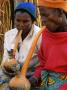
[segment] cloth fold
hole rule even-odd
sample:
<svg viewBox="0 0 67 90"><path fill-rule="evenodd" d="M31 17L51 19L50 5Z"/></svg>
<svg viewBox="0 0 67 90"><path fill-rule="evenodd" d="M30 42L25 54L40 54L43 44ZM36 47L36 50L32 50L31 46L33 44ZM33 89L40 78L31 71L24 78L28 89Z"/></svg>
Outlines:
<svg viewBox="0 0 67 90"><path fill-rule="evenodd" d="M61 73L62 74L58 73L57 73L45 70L46 71L42 71L41 76L42 74L42 81L41 86L41 90L59 90L59 88L63 85L65 85L63 84L67 82L67 76L66 76ZM60 90L62 90L61 88ZM66 90L65 88L64 90ZM64 77L66 78L63 78Z"/></svg>
<svg viewBox="0 0 67 90"><path fill-rule="evenodd" d="M66 13L67 11L67 1L63 0L38 0L38 6L43 6L51 8L56 8L63 9Z"/></svg>

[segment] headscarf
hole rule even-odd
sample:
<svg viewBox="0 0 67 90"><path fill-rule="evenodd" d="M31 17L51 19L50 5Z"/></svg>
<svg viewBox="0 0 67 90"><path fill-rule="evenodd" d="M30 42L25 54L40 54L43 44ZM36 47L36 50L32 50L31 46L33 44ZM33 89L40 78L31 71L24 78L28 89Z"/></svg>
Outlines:
<svg viewBox="0 0 67 90"><path fill-rule="evenodd" d="M66 13L67 11L67 1L63 0L38 0L38 4L39 6L43 6L51 8L56 8L63 9Z"/></svg>
<svg viewBox="0 0 67 90"><path fill-rule="evenodd" d="M23 11L22 12L24 11L30 14L34 20L35 18L36 20L36 9L35 5L31 2L22 2L18 4L15 9L15 13L19 11Z"/></svg>

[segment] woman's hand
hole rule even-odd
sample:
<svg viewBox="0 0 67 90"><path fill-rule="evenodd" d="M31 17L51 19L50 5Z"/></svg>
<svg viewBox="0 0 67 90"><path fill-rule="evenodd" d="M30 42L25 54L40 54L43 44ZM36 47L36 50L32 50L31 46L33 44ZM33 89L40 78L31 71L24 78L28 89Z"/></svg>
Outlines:
<svg viewBox="0 0 67 90"><path fill-rule="evenodd" d="M12 76L17 75L15 74L19 73L20 69L20 65L16 60L12 59L13 60L8 60L10 61L6 60L2 66L2 69L5 74Z"/></svg>

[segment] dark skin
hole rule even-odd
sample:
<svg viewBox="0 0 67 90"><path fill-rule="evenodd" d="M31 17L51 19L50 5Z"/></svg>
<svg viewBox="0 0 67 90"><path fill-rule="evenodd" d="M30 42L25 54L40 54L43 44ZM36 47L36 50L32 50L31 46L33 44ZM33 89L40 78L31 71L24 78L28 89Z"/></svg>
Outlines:
<svg viewBox="0 0 67 90"><path fill-rule="evenodd" d="M30 15L26 12L17 12L15 15L15 26L19 31L22 30L23 30L22 35L22 40L24 40L26 36L27 36L31 29L33 24L33 20L31 16L32 15Z"/></svg>
<svg viewBox="0 0 67 90"><path fill-rule="evenodd" d="M62 10L59 9L47 8L44 7L40 9L42 18L42 24L48 26L46 27L50 30L48 31L55 32L63 32L67 31L67 20L65 14Z"/></svg>

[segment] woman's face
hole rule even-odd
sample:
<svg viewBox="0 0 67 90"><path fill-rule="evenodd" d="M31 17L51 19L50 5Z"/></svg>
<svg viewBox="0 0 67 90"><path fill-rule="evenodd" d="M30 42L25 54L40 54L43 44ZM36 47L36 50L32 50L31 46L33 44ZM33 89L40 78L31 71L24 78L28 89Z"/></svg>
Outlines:
<svg viewBox="0 0 67 90"><path fill-rule="evenodd" d="M61 10L57 9L48 8L44 8L44 15L42 17L43 24L46 25L49 30L53 32L57 32L59 28L63 27L63 23L65 23L63 16L63 12L62 14Z"/></svg>
<svg viewBox="0 0 67 90"><path fill-rule="evenodd" d="M32 24L32 19L30 15L28 13L24 12L23 13L21 12L17 12L15 15L15 27L19 30L24 30L22 31L26 32L31 29L33 22Z"/></svg>

